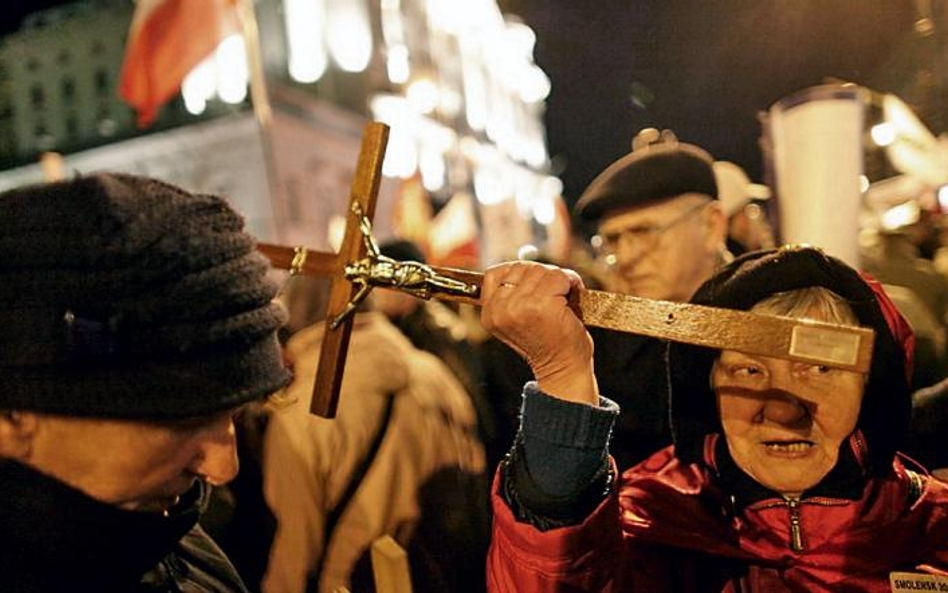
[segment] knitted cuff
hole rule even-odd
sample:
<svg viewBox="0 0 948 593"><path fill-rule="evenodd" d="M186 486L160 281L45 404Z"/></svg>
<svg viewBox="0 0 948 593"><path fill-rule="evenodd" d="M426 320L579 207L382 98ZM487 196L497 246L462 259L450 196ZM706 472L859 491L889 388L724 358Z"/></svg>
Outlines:
<svg viewBox="0 0 948 593"><path fill-rule="evenodd" d="M501 465L501 495L519 522L530 524L541 531L581 524L593 512L610 493L615 477L607 460L586 484L578 491L562 497L551 496L539 490L529 472L523 459L523 447L519 435L513 448Z"/></svg>
<svg viewBox="0 0 948 593"><path fill-rule="evenodd" d="M535 381L529 381L524 388L520 430L527 439L537 439L550 444L582 449L596 449L603 450L608 441L614 421L620 410L618 404L600 395L599 407L563 400L550 396L539 389Z"/></svg>
<svg viewBox="0 0 948 593"><path fill-rule="evenodd" d="M530 382L525 386L520 429L525 466L538 491L553 498L560 499L572 497L586 488L591 480L606 464L608 443L612 427L619 412L619 406L606 398L600 398L600 407L565 401L550 396L539 390L535 382Z"/></svg>

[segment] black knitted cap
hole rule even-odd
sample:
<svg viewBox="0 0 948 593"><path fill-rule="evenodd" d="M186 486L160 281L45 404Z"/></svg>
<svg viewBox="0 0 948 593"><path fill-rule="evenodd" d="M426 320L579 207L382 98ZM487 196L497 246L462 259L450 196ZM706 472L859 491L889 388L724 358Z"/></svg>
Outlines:
<svg viewBox="0 0 948 593"><path fill-rule="evenodd" d="M738 310L748 310L757 303L776 293L817 286L827 288L848 301L861 325L875 330L875 339L870 371L857 424L867 442L871 466L877 471L884 472L891 468L892 458L908 432L911 409L911 395L906 373L907 354L902 345L911 335L895 337L891 327L905 322L901 318L888 320L899 313L885 295L879 296L858 272L841 261L811 247L785 247L777 249L748 253L727 265L700 287L691 302ZM705 434L723 433L710 383L711 369L720 351L671 342L668 349L668 362L671 421L677 456L688 463L701 461ZM904 333L909 334L906 323Z"/></svg>
<svg viewBox="0 0 948 593"><path fill-rule="evenodd" d="M585 220L598 220L608 211L660 201L688 193L699 193L717 199L717 186L712 166L713 160L709 154L696 146L683 143L655 144L628 154L613 163L594 179L576 203L576 213Z"/></svg>
<svg viewBox="0 0 948 593"><path fill-rule="evenodd" d="M0 357L0 409L22 409L76 416L155 420L192 417L221 411L275 392L289 380L275 334L286 318L282 309L272 301L277 287L266 278L268 262L256 252L254 239L243 231L243 219L219 197L191 193L156 180L121 174L102 174L18 189L0 194Z"/></svg>

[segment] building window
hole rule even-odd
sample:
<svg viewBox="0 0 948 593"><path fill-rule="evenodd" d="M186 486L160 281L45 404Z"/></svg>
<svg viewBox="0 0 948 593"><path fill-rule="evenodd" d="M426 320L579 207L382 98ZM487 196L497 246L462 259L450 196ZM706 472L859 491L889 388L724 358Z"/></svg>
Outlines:
<svg viewBox="0 0 948 593"><path fill-rule="evenodd" d="M45 104L45 93L43 87L39 84L34 84L31 88L30 92L31 102L34 108L39 109L43 108Z"/></svg>
<svg viewBox="0 0 948 593"><path fill-rule="evenodd" d="M59 64L64 66L69 64L71 60L71 54L67 51L64 50L60 52L57 57L57 60Z"/></svg>
<svg viewBox="0 0 948 593"><path fill-rule="evenodd" d="M75 114L69 114L65 121L66 130L67 134L70 139L74 139L78 138L79 134L79 127L78 120Z"/></svg>
<svg viewBox="0 0 948 593"><path fill-rule="evenodd" d="M72 101L75 97L75 81L71 78L65 78L62 82L62 96L65 101Z"/></svg>
<svg viewBox="0 0 948 593"><path fill-rule="evenodd" d="M91 49L91 53L95 56L103 54L105 51L105 46L101 41L97 41L93 43Z"/></svg>
<svg viewBox="0 0 948 593"><path fill-rule="evenodd" d="M49 132L45 124L41 122L36 125L34 129L36 146L41 150L50 150L55 144L55 139Z"/></svg>
<svg viewBox="0 0 948 593"><path fill-rule="evenodd" d="M28 71L33 72L37 71L39 68L39 61L35 58L31 57L26 60L26 67Z"/></svg>
<svg viewBox="0 0 948 593"><path fill-rule="evenodd" d="M111 111L107 105L101 105L98 110L97 115L97 129L100 136L107 137L113 136L117 130L117 125L115 121L111 116Z"/></svg>
<svg viewBox="0 0 948 593"><path fill-rule="evenodd" d="M109 76L108 71L103 68L101 68L97 70L96 69L94 82L97 93L101 96L109 94Z"/></svg>

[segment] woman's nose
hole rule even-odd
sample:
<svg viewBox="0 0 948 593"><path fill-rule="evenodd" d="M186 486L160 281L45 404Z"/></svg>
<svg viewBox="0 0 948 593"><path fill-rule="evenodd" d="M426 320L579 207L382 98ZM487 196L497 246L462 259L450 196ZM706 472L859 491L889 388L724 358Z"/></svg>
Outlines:
<svg viewBox="0 0 948 593"><path fill-rule="evenodd" d="M808 411L804 403L798 399L790 395L780 394L774 394L768 396L764 404L763 415L766 420L783 425L792 426L803 422L809 416Z"/></svg>
<svg viewBox="0 0 948 593"><path fill-rule="evenodd" d="M199 452L190 468L192 472L203 477L210 485L222 485L232 480L237 474L239 470L236 441L236 430L232 421L228 420L227 426L207 433L199 445Z"/></svg>

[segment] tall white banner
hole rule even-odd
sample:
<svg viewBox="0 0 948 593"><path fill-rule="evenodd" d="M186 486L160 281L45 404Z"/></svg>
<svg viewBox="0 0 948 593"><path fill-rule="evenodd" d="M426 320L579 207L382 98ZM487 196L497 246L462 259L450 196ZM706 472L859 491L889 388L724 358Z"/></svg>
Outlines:
<svg viewBox="0 0 948 593"><path fill-rule="evenodd" d="M858 265L858 240L861 199L860 177L863 173L863 144L866 89L854 86L826 85L806 89L779 101L770 108L769 115L780 222L780 233L784 243L806 243L814 245L854 266Z"/></svg>

